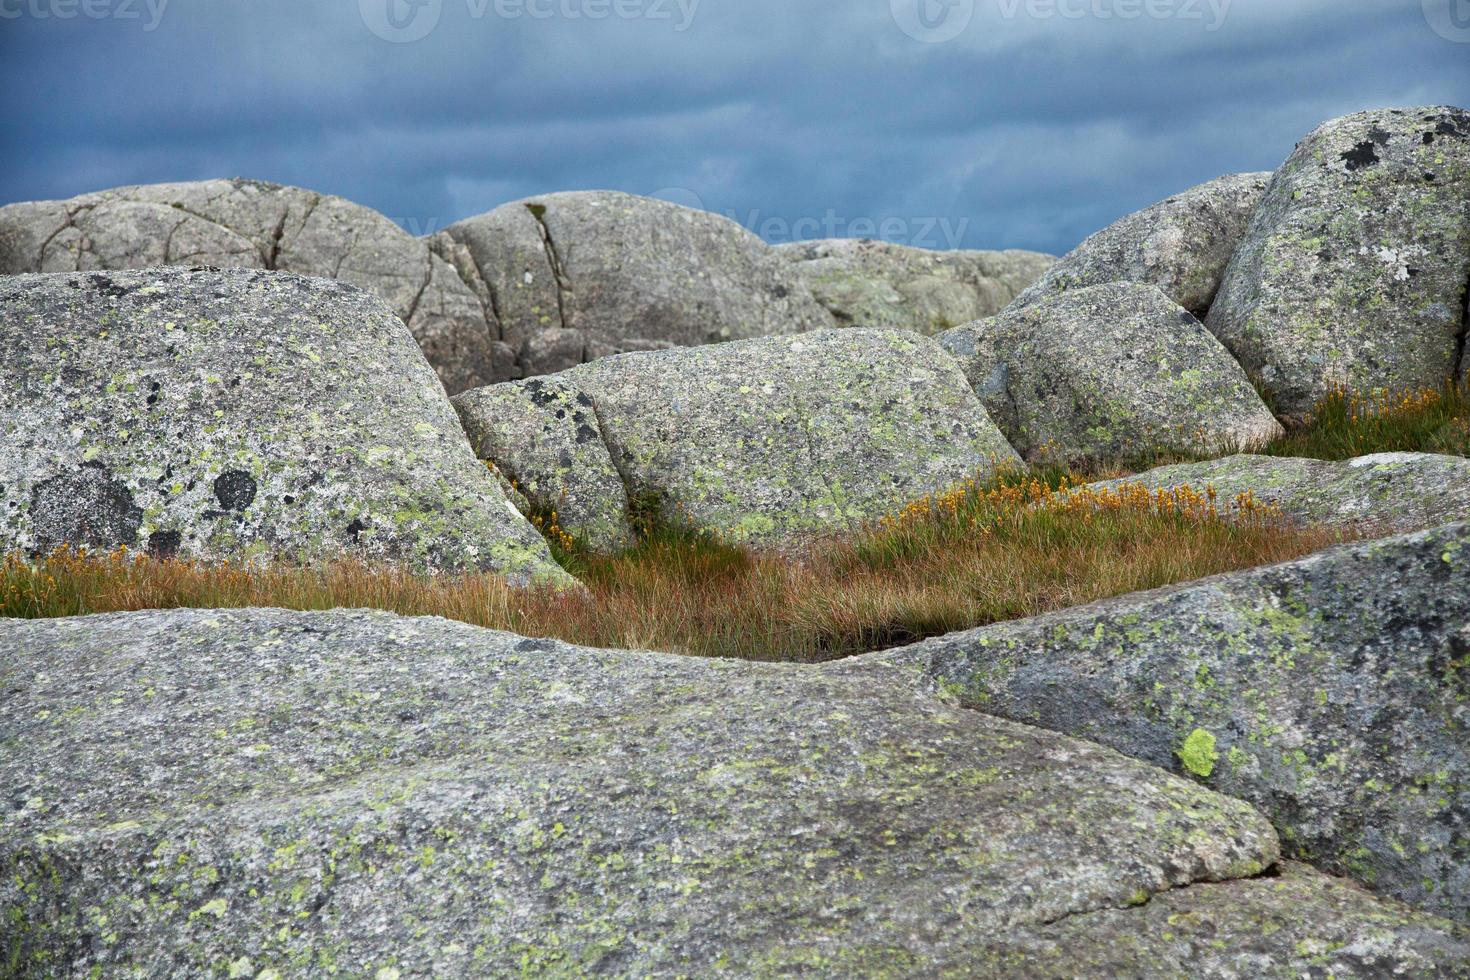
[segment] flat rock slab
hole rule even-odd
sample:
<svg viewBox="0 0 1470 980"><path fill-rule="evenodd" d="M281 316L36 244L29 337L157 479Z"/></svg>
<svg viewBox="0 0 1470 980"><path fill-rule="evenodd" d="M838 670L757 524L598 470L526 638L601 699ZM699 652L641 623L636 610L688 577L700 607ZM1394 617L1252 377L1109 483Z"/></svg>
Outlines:
<svg viewBox="0 0 1470 980"><path fill-rule="evenodd" d="M428 246L376 211L335 196L258 181L236 179L132 186L78 196L64 201L25 202L0 208L0 274L121 270L168 266L267 269L342 280L361 287L381 297L409 327L450 393L518 376L509 349L499 342L499 324L448 262L431 253Z"/></svg>
<svg viewBox="0 0 1470 980"><path fill-rule="evenodd" d="M1172 963L1209 927L1215 940L1299 971L1322 949L1346 963L1339 944L1352 942L1395 969L1447 967L1470 955L1454 927L1305 875L1293 890L1273 897L1269 878L1241 882L1276 863L1276 835L1251 807L1102 748L955 707L876 664L853 673L579 648L451 623L361 611L177 610L34 622L0 621L0 773L9 801L0 824L0 886L12 971L24 976L229 973L410 975L520 972L692 975L924 973L938 967L1003 976L995 951L1131 936L1142 953ZM1193 918L1168 932L1150 902L1167 901ZM1259 911L1297 921L1277 935L1261 930ZM1233 882L1241 891L1194 893L1199 882Z"/></svg>
<svg viewBox="0 0 1470 980"><path fill-rule="evenodd" d="M1470 523L1342 548L1287 564L954 635L872 657L912 667L981 710L1109 745L1133 757L1194 775L1211 788L1255 803L1275 822L1287 853L1329 871L1350 875L1385 893L1464 920L1470 912L1470 624Z"/></svg>
<svg viewBox="0 0 1470 980"><path fill-rule="evenodd" d="M1225 176L1190 189L1126 217L1090 237L1056 263L1016 300L1012 307L1018 309L1057 293L1115 282L1131 282L1155 286L1173 301L1202 319L1213 303L1225 272L1273 175L1269 173L1248 173Z"/></svg>
<svg viewBox="0 0 1470 980"><path fill-rule="evenodd" d="M1257 447L1283 431L1230 353L1188 312L1152 285L1114 283L1055 293L991 318L946 331L936 339L960 361L968 379L1011 444L1029 461L1084 466L1167 453L1235 451Z"/></svg>
<svg viewBox="0 0 1470 980"><path fill-rule="evenodd" d="M776 253L791 263L791 267L840 326L911 330L927 336L999 312L1055 262L1054 256L1018 250L996 251L936 251L869 239L829 239L778 245Z"/></svg>
<svg viewBox="0 0 1470 980"><path fill-rule="evenodd" d="M1205 323L1271 392L1279 412L1302 419L1336 385L1358 390L1440 387L1454 376L1466 326L1466 292L1470 279L1470 113L1454 106L1367 111L1327 122L1305 138L1274 178L1231 265Z"/></svg>
<svg viewBox="0 0 1470 980"><path fill-rule="evenodd" d="M547 378L464 393L454 401L480 453L510 475L538 508L559 511L565 528L596 543L626 534L629 506L651 508L661 519L760 547L799 548L811 538L857 528L918 498L1020 461L990 419L956 364L934 341L906 331L837 330L608 358ZM610 472L620 475L622 492L615 497Z"/></svg>
<svg viewBox="0 0 1470 980"><path fill-rule="evenodd" d="M611 354L803 332L833 326L831 318L800 281L764 242L729 218L653 199L613 192L562 192L505 204L488 213L456 223L434 237L432 247L452 261L497 312L503 335L527 376L551 373Z"/></svg>
<svg viewBox="0 0 1470 980"><path fill-rule="evenodd" d="M42 554L64 544L208 559L313 562L349 557L400 562L422 569L501 571L519 578L568 579L551 558L545 542L508 501L469 447L442 387L402 322L375 296L344 283L262 271L165 269L137 272L28 275L0 280L0 447L0 549Z"/></svg>
<svg viewBox="0 0 1470 980"><path fill-rule="evenodd" d="M1422 530L1470 518L1470 460L1459 456L1413 453L1382 453L1341 461L1247 455L1161 467L1121 479L1090 484L1092 490L1114 489L1124 484L1138 484L1156 491L1188 486L1200 491L1213 487L1222 505L1248 491L1258 501L1279 510L1283 518L1302 526L1339 527L1369 536Z"/></svg>

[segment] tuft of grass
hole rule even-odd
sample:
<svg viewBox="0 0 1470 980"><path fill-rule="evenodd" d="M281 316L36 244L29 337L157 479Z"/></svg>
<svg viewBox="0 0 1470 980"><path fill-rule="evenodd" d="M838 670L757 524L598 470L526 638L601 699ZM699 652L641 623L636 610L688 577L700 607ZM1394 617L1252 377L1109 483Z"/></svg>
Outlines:
<svg viewBox="0 0 1470 980"><path fill-rule="evenodd" d="M308 610L366 606L411 615L438 615L492 628L595 646L649 649L758 660L821 661L1240 568L1293 559L1342 539L1335 533L1293 528L1248 496L1220 502L1209 489L1152 493L1137 485L1105 492L1073 487L1065 476L1047 473L1047 479L1012 474L926 498L853 535L817 542L803 559L751 551L703 534L639 519L640 541L613 557L588 552L562 533L548 514L541 523L561 555L587 585L585 591L514 590L492 575L420 577L398 569L343 562L319 568L266 567L63 550L34 561L15 555L0 562L0 616L45 617L151 608L272 606Z"/></svg>
<svg viewBox="0 0 1470 980"><path fill-rule="evenodd" d="M1440 388L1379 391L1365 394L1338 388L1318 403L1306 424L1289 432L1258 452L1268 455L1304 457L1339 461L1380 452L1420 452L1470 456L1470 390L1450 383Z"/></svg>

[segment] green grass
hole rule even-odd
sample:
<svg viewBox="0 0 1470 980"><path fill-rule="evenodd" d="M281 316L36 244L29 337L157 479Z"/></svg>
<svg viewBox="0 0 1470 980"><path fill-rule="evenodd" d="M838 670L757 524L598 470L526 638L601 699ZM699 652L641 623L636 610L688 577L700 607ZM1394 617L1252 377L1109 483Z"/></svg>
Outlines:
<svg viewBox="0 0 1470 980"><path fill-rule="evenodd" d="M1317 405L1308 424L1287 433L1257 452L1267 455L1342 460L1383 452L1418 452L1470 456L1470 392L1463 386L1447 385L1443 388L1361 395L1338 390Z"/></svg>

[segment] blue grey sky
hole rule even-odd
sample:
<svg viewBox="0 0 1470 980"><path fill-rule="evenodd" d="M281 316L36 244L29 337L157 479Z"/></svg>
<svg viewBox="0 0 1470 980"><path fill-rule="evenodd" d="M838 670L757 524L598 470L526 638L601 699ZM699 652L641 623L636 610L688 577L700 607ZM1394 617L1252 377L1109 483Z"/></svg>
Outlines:
<svg viewBox="0 0 1470 980"><path fill-rule="evenodd" d="M0 202L61 197L122 184L240 175L304 186L367 203L419 234L523 196L557 190L606 188L660 196L732 216L771 241L834 235L876 236L933 247L1023 247L1058 252L1129 211L1221 173L1274 168L1318 121L1362 108L1470 102L1470 0L471 0L0 0L0 78L5 166L0 169Z"/></svg>

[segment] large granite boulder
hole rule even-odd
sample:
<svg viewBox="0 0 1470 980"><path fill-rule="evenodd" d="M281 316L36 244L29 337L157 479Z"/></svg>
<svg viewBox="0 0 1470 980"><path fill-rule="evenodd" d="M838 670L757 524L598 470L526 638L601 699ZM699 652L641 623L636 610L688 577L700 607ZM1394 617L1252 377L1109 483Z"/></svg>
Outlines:
<svg viewBox="0 0 1470 980"><path fill-rule="evenodd" d="M1252 807L1094 745L958 708L878 664L855 673L571 647L448 622L360 611L176 610L45 621L1 621L0 783L8 794L0 836L0 892L9 972L20 977L109 975L366 976L577 974L734 976L891 974L1007 976L1033 958L1049 976L1113 958L1138 976L1173 976L1194 959L1224 971L1426 976L1462 967L1470 953L1462 929L1289 865L1280 877L1255 877L1277 864L1278 839Z"/></svg>
<svg viewBox="0 0 1470 980"><path fill-rule="evenodd" d="M840 326L903 329L929 335L1000 312L1056 260L1053 256L1024 251L935 251L869 239L831 239L785 244L776 249Z"/></svg>
<svg viewBox="0 0 1470 980"><path fill-rule="evenodd" d="M1383 541L1342 547L1295 562L953 635L868 658L912 667L979 710L1109 745L1136 758L1194 776L1213 789L1255 803L1273 820L1287 853L1331 872L1349 874L1387 894L1463 919L1470 915L1470 612L1470 525L1463 523Z"/></svg>
<svg viewBox="0 0 1470 980"><path fill-rule="evenodd" d="M1202 319L1213 302L1229 262L1240 243L1272 175L1268 173L1250 173L1225 176L1190 189L1122 219L1090 237L1056 263L1014 302L1017 309L1057 293L1115 282L1132 282L1154 285L1175 302Z"/></svg>
<svg viewBox="0 0 1470 980"><path fill-rule="evenodd" d="M450 393L517 376L510 349L499 343L499 326L449 264L431 253L426 243L408 234L383 215L343 199L293 187L239 179L125 187L61 201L27 202L0 208L0 274L131 269L172 265L267 269L338 279L363 287L381 297L409 327Z"/></svg>
<svg viewBox="0 0 1470 980"><path fill-rule="evenodd" d="M543 510L558 509L565 529L597 541L624 533L629 505L649 507L662 519L760 547L798 548L811 537L854 529L917 498L1019 461L971 390L958 366L934 341L910 332L852 329L627 355L596 361L556 376L462 394L454 400L475 446ZM612 472L620 475L621 493L610 499Z"/></svg>
<svg viewBox="0 0 1470 980"><path fill-rule="evenodd" d="M1056 293L992 318L947 331L936 339L962 363L965 374L1012 445L1028 460L1055 460L1075 466L1147 458L1163 453L1226 452L1257 447L1283 431L1228 351L1190 314L1152 285L1116 283Z"/></svg>
<svg viewBox="0 0 1470 980"><path fill-rule="evenodd" d="M1452 107L1368 111L1328 122L1309 135L1275 176L1228 271L1206 325L1271 392L1279 412L1302 419L1334 385L1361 390L1442 386L1455 372L1466 329L1466 292L1470 277L1470 112Z"/></svg>
<svg viewBox="0 0 1470 980"><path fill-rule="evenodd" d="M119 547L206 559L316 561L349 556L407 562L419 568L502 571L516 576L564 578L539 535L509 503L470 449L442 387L407 330L379 298L344 283L262 271L165 269L137 272L26 275L0 280L0 458L0 551L46 552L57 546Z"/></svg>
<svg viewBox="0 0 1470 980"><path fill-rule="evenodd" d="M1457 456L1415 453L1383 453L1342 461L1246 455L1160 467L1122 479L1090 484L1095 492L1135 483L1156 491L1189 486L1198 491L1213 488L1222 504L1248 492L1259 502L1277 510L1283 518L1297 525L1340 528L1364 535L1380 535L1421 530L1470 518L1470 459Z"/></svg>
<svg viewBox="0 0 1470 980"><path fill-rule="evenodd" d="M565 192L513 202L450 226L431 240L437 252L451 260L495 312L525 376L550 373L611 354L794 333L832 326L832 319L788 267L759 238L727 218L653 199L612 192Z"/></svg>

